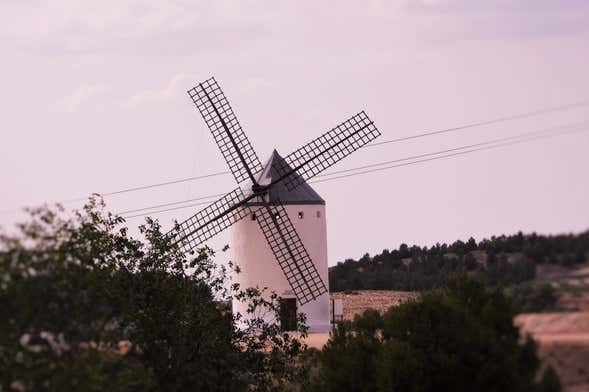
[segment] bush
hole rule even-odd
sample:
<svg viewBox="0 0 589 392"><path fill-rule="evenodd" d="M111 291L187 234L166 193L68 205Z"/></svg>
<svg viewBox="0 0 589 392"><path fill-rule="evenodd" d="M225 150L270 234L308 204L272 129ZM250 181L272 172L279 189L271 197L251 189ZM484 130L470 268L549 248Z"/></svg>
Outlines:
<svg viewBox="0 0 589 392"><path fill-rule="evenodd" d="M509 289L509 294L513 310L515 314L524 313L532 313L556 310L558 299L557 291L548 283L542 284L527 284L515 286Z"/></svg>
<svg viewBox="0 0 589 392"><path fill-rule="evenodd" d="M72 219L61 218L60 212L44 208L33 211L30 221L21 225L19 236L0 235L0 390L27 390L144 391L283 390L295 379L305 374L294 359L305 349L300 341L281 331L278 326L257 318L237 329L237 318L222 304L233 295L251 303L253 312L261 307L270 312L277 312L277 298L263 299L258 290L226 291L224 270L215 267L210 250L204 249L196 255L186 256L173 244L170 237L162 234L157 223L150 220L140 229L146 241L139 241L129 237L122 218L103 212L101 203L94 199Z"/></svg>
<svg viewBox="0 0 589 392"><path fill-rule="evenodd" d="M556 372L552 366L548 366L544 372L542 376L538 390L538 392L557 392L561 391L561 385L560 381Z"/></svg>
<svg viewBox="0 0 589 392"><path fill-rule="evenodd" d="M419 301L409 302L390 308L382 317L374 311L368 311L351 322L343 322L322 351L319 362L319 370L311 383L315 390L330 391L523 391L537 390L540 386L534 382L539 365L534 341L527 337L522 344L518 329L513 325L510 303L500 290L487 291L481 283L463 276L449 278L442 289L423 293Z"/></svg>

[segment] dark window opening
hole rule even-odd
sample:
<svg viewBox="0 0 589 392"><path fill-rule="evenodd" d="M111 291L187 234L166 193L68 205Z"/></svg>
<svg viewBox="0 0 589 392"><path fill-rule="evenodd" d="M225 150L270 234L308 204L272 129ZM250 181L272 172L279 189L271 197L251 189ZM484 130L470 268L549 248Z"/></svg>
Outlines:
<svg viewBox="0 0 589 392"><path fill-rule="evenodd" d="M317 218L320 218L321 217L321 213L322 212L318 211L316 213Z"/></svg>
<svg viewBox="0 0 589 392"><path fill-rule="evenodd" d="M281 298L280 301L279 306L280 326L283 331L293 331L297 330L297 309L296 298Z"/></svg>
<svg viewBox="0 0 589 392"><path fill-rule="evenodd" d="M251 219L252 221L256 220L256 214L254 213L251 214Z"/></svg>
<svg viewBox="0 0 589 392"><path fill-rule="evenodd" d="M298 217L299 219L303 219L304 217L304 212L300 211L298 213Z"/></svg>

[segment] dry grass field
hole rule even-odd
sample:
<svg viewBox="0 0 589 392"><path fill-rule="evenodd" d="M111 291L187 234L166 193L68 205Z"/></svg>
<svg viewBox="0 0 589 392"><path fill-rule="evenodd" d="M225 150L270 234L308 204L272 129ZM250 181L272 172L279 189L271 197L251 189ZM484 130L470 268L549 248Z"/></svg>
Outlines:
<svg viewBox="0 0 589 392"><path fill-rule="evenodd" d="M382 290L361 290L355 291L351 294L346 294L343 292L331 293L330 296L333 299L343 299L344 320L352 320L355 315L363 313L365 310L370 308L375 309L382 313L392 306L396 306L402 303L416 298L417 294L413 292L392 291Z"/></svg>

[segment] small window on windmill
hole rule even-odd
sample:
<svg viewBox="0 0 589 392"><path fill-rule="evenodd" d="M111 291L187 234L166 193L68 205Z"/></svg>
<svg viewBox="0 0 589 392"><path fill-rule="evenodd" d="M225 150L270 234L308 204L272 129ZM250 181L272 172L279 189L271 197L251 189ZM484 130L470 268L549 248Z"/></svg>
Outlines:
<svg viewBox="0 0 589 392"><path fill-rule="evenodd" d="M303 211L299 211L298 213L298 217L299 219L303 219L304 217L304 213Z"/></svg>
<svg viewBox="0 0 589 392"><path fill-rule="evenodd" d="M280 214L279 212L274 212L274 215L273 213L274 220L277 220L279 218Z"/></svg>
<svg viewBox="0 0 589 392"><path fill-rule="evenodd" d="M255 212L251 214L251 220L254 221L256 220L256 214Z"/></svg>
<svg viewBox="0 0 589 392"><path fill-rule="evenodd" d="M316 213L316 217L319 218L321 217L321 211L317 211Z"/></svg>

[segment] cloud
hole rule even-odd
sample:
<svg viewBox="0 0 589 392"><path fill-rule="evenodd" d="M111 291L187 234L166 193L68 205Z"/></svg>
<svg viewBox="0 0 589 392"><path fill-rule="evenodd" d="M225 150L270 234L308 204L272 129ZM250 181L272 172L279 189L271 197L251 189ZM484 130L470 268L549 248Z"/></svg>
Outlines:
<svg viewBox="0 0 589 392"><path fill-rule="evenodd" d="M273 86L266 78L260 77L250 77L244 79L239 82L238 87L239 91L245 95L253 97L259 94L260 90L268 89Z"/></svg>
<svg viewBox="0 0 589 392"><path fill-rule="evenodd" d="M457 0L405 0L403 8L405 14L414 21L424 22L421 32L423 38L430 39L436 43L443 41L480 40L542 39L583 33L589 30L587 19L589 15L589 2L578 0L571 0L560 2L556 2L548 0L521 0L517 1L505 0L481 1Z"/></svg>
<svg viewBox="0 0 589 392"><path fill-rule="evenodd" d="M104 84L97 83L93 84L88 84L80 86L77 90L61 102L69 112L74 112L78 110L80 106L96 98L108 96L114 97L117 93L116 89L110 86Z"/></svg>
<svg viewBox="0 0 589 392"><path fill-rule="evenodd" d="M439 6L451 4L457 2L457 0L421 0L417 2L420 3L425 6Z"/></svg>
<svg viewBox="0 0 589 392"><path fill-rule="evenodd" d="M272 22L272 7L257 6L221 0L195 2L180 0L159 1L153 0L144 1L132 0L105 1L93 3L70 0L55 0L42 5L29 2L0 2L0 42L7 46L42 54L65 54L110 51L136 52L142 50L151 50L162 41L169 45L167 38L175 37L172 43L190 37L194 46L202 48L212 41L210 49L220 44L214 37L230 35L234 40L242 35L259 36L259 26L264 26ZM178 50L186 50L182 44ZM27 27L23 29L24 21Z"/></svg>
<svg viewBox="0 0 589 392"><path fill-rule="evenodd" d="M168 102L177 97L186 93L186 92L196 81L200 80L194 75L185 73L181 73L173 76L170 80L163 88L159 89L142 91L135 94L123 102L123 107L136 108L142 106Z"/></svg>

